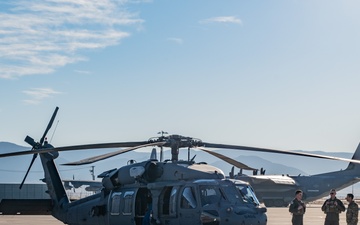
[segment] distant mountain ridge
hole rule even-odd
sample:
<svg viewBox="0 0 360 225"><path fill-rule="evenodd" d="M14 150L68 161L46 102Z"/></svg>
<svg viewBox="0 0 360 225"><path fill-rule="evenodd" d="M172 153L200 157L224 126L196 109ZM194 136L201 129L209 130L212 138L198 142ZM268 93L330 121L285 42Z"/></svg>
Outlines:
<svg viewBox="0 0 360 225"><path fill-rule="evenodd" d="M30 149L30 148L23 146L18 145L13 143L7 142L0 142L0 153L13 152L19 151L27 149L31 150Z"/></svg>

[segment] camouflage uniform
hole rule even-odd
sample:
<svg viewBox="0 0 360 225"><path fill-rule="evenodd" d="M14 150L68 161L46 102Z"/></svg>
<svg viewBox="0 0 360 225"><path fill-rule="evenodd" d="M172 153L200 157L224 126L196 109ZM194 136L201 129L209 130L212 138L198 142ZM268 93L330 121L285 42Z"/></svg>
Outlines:
<svg viewBox="0 0 360 225"><path fill-rule="evenodd" d="M300 200L300 201L296 198L294 198L290 204L289 208L289 212L293 213L292 214L292 224L295 225L303 225L303 216L306 210L306 208L305 203ZM304 207L299 210L298 208L301 204L302 207Z"/></svg>
<svg viewBox="0 0 360 225"><path fill-rule="evenodd" d="M358 205L353 201L351 201L348 206L346 214L346 219L347 225L357 225L358 221Z"/></svg>
<svg viewBox="0 0 360 225"><path fill-rule="evenodd" d="M344 211L345 211L345 207L343 203L338 199L336 197L333 199L330 198L326 200L322 206L322 211L327 214L326 215L325 221L324 225L339 225L339 214ZM336 205L335 206L335 201L338 204Z"/></svg>

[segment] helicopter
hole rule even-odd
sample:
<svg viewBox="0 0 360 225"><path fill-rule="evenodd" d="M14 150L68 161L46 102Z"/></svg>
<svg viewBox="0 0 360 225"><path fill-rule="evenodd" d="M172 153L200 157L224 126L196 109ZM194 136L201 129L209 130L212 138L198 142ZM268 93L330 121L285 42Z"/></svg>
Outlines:
<svg viewBox="0 0 360 225"><path fill-rule="evenodd" d="M287 207L288 205L294 197L295 190L303 190L303 195L302 200L305 202L310 202L319 199L328 195L328 191L332 188L340 190L356 183L360 181L358 174L360 170L360 165L356 163L350 162L347 167L343 170L324 173L306 176L300 174L298 175L293 175L283 174L279 175L273 174L269 175L265 175L266 170L262 168L259 170L245 165L240 168L240 172L236 174L234 172L234 165L228 177L232 179L240 180L250 184L254 190L259 201L267 207ZM75 187L82 185L89 185L88 190L98 190L101 186L101 182L97 181L96 182L82 181L72 181ZM360 160L360 144L359 144L351 159ZM243 173L243 170L252 170L254 174L250 175Z"/></svg>
<svg viewBox="0 0 360 225"><path fill-rule="evenodd" d="M234 166L230 174L230 178L237 179L247 182L253 187L260 202L264 203L266 207L287 207L288 205L294 197L295 190L303 190L303 194L302 201L309 202L319 199L328 195L330 189L334 188L338 190L345 188L360 181L359 173L360 169L360 165L355 163L350 162L346 169L342 170L306 176L299 175L295 176L282 174L283 175L265 175L265 171L262 167L258 176L256 171L251 175L242 174L242 168L238 174L234 174ZM360 144L359 144L351 159L360 160Z"/></svg>
<svg viewBox="0 0 360 225"><path fill-rule="evenodd" d="M193 159L183 160L178 159L179 149L187 148L189 152L192 147L207 151L204 147L211 148L260 151L338 160L360 163L360 161L356 160L280 150L231 145L209 143L203 142L199 139L177 135L173 135L151 138L147 141L104 143L58 147L53 146L47 142L46 136L52 125L59 108L57 106L45 131L39 142L28 136L24 140L32 146L31 150L0 154L0 158L5 157L25 155L33 155L30 165L20 185L22 187L35 160L40 155L45 177L41 180L47 184L49 196L52 200L51 215L65 224L74 225L91 225L100 224L111 225L115 224L140 225L147 221L151 224L181 225L187 224L219 225L225 223L229 225L241 224L246 225L263 225L267 224L266 208L261 206L252 187L247 183L239 180L227 179L221 170L205 163L195 163ZM103 187L99 193L74 201L70 201L67 195L55 162L61 151L69 151L106 148L125 148L120 150L70 163L67 165L78 165L87 164L102 160L137 149L151 146L160 148L160 161L152 158L142 162L137 162L130 160L128 165L102 172L98 177L102 179ZM161 160L163 147L171 147L171 159ZM220 157L231 163L241 166L242 164L224 156Z"/></svg>

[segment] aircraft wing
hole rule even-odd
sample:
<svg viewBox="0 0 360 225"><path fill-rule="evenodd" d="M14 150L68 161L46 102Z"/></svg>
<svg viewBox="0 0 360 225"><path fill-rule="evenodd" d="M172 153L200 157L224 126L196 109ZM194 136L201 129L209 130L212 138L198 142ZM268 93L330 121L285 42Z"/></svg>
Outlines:
<svg viewBox="0 0 360 225"><path fill-rule="evenodd" d="M250 176L253 183L259 184L260 183L271 183L275 184L292 185L296 185L296 184L295 180L290 177L286 176L278 175L261 175L257 176Z"/></svg>

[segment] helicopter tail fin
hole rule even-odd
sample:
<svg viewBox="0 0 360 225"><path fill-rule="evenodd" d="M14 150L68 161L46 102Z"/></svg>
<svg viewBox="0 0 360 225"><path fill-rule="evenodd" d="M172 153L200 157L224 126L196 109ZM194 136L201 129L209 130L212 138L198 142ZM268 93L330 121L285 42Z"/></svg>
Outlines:
<svg viewBox="0 0 360 225"><path fill-rule="evenodd" d="M353 159L360 160L360 142L352 158ZM358 164L350 162L347 168L346 169L346 170L350 170L352 169L359 168L360 170L360 164Z"/></svg>
<svg viewBox="0 0 360 225"><path fill-rule="evenodd" d="M44 174L45 178L43 180L47 185L48 189L47 191L51 198L53 204L52 215L57 218L63 221L63 217L65 216L65 210L66 206L70 203L68 198L66 192L55 163L54 164L54 160L58 155L57 151L52 153L43 153L39 154L41 159L42 165L44 170Z"/></svg>

